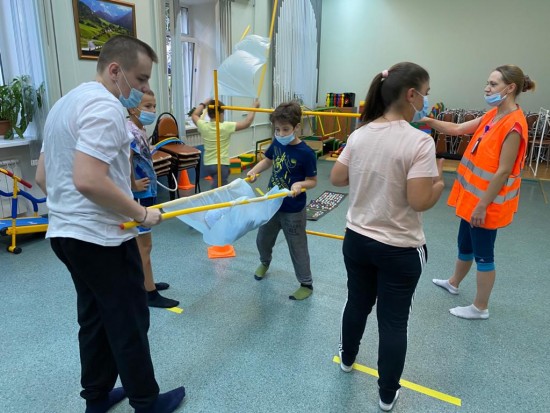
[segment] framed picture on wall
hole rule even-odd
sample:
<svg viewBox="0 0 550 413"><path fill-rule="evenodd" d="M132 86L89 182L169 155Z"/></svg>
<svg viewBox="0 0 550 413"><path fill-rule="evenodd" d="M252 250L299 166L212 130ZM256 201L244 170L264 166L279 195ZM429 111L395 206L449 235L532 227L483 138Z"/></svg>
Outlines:
<svg viewBox="0 0 550 413"><path fill-rule="evenodd" d="M122 34L136 37L136 27L135 8L134 4L124 2L116 0L73 0L73 7L78 54L80 59L97 59L104 43L111 37Z"/></svg>

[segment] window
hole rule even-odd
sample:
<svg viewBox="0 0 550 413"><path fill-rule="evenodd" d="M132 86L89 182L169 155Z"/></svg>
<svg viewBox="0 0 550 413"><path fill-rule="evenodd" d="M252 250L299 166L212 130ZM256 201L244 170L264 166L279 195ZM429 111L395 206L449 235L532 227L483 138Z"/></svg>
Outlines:
<svg viewBox="0 0 550 413"><path fill-rule="evenodd" d="M181 7L180 18L181 30L181 34L184 35L189 35L189 11L187 7Z"/></svg>
<svg viewBox="0 0 550 413"><path fill-rule="evenodd" d="M4 85L4 77L2 64L2 60L1 53L0 54L0 85Z"/></svg>
<svg viewBox="0 0 550 413"><path fill-rule="evenodd" d="M180 23L180 38L182 50L182 72L183 98L184 112L187 113L193 108L193 103L195 96L194 90L196 81L195 77L196 69L196 40L191 36L190 23L190 17L189 8L185 7L180 7L179 13Z"/></svg>
<svg viewBox="0 0 550 413"><path fill-rule="evenodd" d="M192 40L187 40L182 38L182 43L183 52L182 56L183 74L183 101L186 113L193 107L194 89L195 60L195 42Z"/></svg>
<svg viewBox="0 0 550 413"><path fill-rule="evenodd" d="M177 113L188 113L193 107L193 102L195 98L196 70L197 43L195 38L191 36L190 11L188 7L178 7L173 14L170 7L171 3L165 3L165 22L166 42L167 64L167 72L169 88L169 96L171 111ZM175 88L182 91L180 96L174 96L174 92ZM179 40L178 44L176 41L177 37L172 34L178 32ZM172 18L177 24L172 24ZM174 49L178 46L178 50Z"/></svg>
<svg viewBox="0 0 550 413"><path fill-rule="evenodd" d="M45 98L41 102L43 110L37 111L25 132L25 137L41 140L42 127L48 107L45 80L45 59L43 53L38 11L40 5L38 0L27 1L7 0L0 0L0 7L2 11L0 15L0 85L12 82L14 78L22 76L28 77L30 83L34 89L43 88L41 96ZM34 97L34 105L38 105L38 99Z"/></svg>

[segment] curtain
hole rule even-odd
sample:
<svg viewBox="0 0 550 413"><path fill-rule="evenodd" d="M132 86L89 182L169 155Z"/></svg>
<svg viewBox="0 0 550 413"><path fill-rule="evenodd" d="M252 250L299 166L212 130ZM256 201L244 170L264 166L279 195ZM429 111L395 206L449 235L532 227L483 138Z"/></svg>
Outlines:
<svg viewBox="0 0 550 413"><path fill-rule="evenodd" d="M45 78L45 65L38 13L39 1L35 0L22 1L16 0L0 0L0 8L2 12L0 16L0 49L2 53L2 63L5 83L11 82L14 77L23 76L29 76L29 81L36 90L43 84ZM28 139L37 141L41 146L43 127L48 107L47 93L43 92L41 101L42 109L37 111L34 116L33 121L26 130L25 135ZM37 105L37 97L34 95L34 104Z"/></svg>
<svg viewBox="0 0 550 413"><path fill-rule="evenodd" d="M279 0L273 40L273 102L274 108L284 101L297 100L302 104L313 109L317 101L319 52L319 47L321 20L321 0Z"/></svg>

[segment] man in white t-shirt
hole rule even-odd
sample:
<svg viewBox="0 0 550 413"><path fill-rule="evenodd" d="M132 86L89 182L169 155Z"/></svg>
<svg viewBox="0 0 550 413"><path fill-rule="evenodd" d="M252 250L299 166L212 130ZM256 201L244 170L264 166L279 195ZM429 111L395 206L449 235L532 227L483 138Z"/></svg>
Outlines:
<svg viewBox="0 0 550 413"><path fill-rule="evenodd" d="M157 62L156 53L145 43L130 36L115 36L105 44L99 57L95 81L81 84L59 100L50 111L45 125L43 149L37 169L36 181L46 194L49 217L47 236L57 257L67 266L76 288L80 347L82 396L86 401L86 413L104 413L127 396L136 412L173 412L186 395L183 386L161 395L155 377L148 343L149 313L140 256L135 238L137 230L120 230L119 224L132 219L144 226L152 226L161 222L161 215L158 209L144 208L133 200L130 184L130 136L127 131L123 107L137 107L144 92L148 91L153 61ZM113 389L119 375L123 387Z"/></svg>

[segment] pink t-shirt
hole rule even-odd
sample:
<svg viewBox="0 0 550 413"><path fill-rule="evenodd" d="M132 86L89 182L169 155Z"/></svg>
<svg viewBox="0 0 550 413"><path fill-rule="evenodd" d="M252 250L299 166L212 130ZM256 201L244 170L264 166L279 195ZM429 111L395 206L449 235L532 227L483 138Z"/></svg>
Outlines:
<svg viewBox="0 0 550 413"><path fill-rule="evenodd" d="M407 202L407 180L412 178L433 177L438 176L434 141L429 135L411 126L405 121L393 121L388 123L370 123L361 127L351 134L338 160L349 168L349 208L347 214L347 227L356 232L385 244L400 247L418 247L425 244L425 238L422 226L422 214L413 210Z"/></svg>

